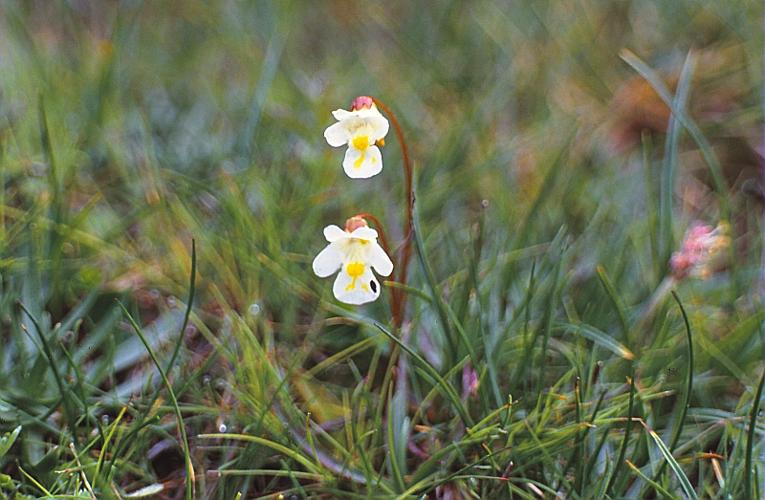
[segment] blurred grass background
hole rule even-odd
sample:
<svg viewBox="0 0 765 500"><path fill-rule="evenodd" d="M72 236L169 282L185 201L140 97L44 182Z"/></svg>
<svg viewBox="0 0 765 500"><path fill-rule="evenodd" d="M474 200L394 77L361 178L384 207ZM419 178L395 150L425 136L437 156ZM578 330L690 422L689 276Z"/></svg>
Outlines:
<svg viewBox="0 0 765 500"><path fill-rule="evenodd" d="M629 496L762 497L762 422L750 418L765 351L761 339L762 83L762 9L759 1L644 0L549 2L154 1L3 1L0 15L0 258L2 339L0 389L1 465L0 494L7 497L118 498L132 493L171 499L190 493L186 449L195 473L193 494L199 498L284 496L551 497L589 498ZM321 137L332 111L367 93L391 106L405 129L415 163L421 250L434 273L431 281L414 259L407 326L391 338L387 296L363 309L342 308L331 296L330 282L311 275L310 260L323 247L322 228L362 211L377 214L392 242L403 239L403 180L397 143L389 136L383 174L369 181L350 182L340 169L341 155ZM733 244L726 261L709 279L671 282L689 315L694 362L690 373L688 335L677 303L660 289L667 281L669 259L692 220L730 223ZM181 332L192 272L192 238L197 249L195 290L189 325ZM653 86L663 84L684 120L676 120ZM122 301L148 341L147 351L115 299ZM177 408L148 352L167 370ZM169 364L178 335L183 343L176 363ZM179 435L179 413L188 436L188 449ZM474 392L468 382L472 369L480 379Z"/></svg>

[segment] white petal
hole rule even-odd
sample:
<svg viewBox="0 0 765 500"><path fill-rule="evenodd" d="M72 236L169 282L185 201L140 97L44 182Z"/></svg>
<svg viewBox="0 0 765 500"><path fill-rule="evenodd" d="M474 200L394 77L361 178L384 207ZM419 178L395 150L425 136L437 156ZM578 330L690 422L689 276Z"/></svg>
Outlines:
<svg viewBox="0 0 765 500"><path fill-rule="evenodd" d="M331 243L348 237L351 235L339 227L335 225L329 225L324 228L323 233L327 241Z"/></svg>
<svg viewBox="0 0 765 500"><path fill-rule="evenodd" d="M339 121L358 115L356 114L358 113L350 111L342 109L338 109L333 111L332 110L332 114L335 119Z"/></svg>
<svg viewBox="0 0 765 500"><path fill-rule="evenodd" d="M368 258L369 263L380 276L389 276L393 269L393 263L380 245L376 242L370 242L371 247L369 251Z"/></svg>
<svg viewBox="0 0 765 500"><path fill-rule="evenodd" d="M350 238L352 238L370 241L376 241L378 234L376 230L365 226L356 228L352 233L348 234Z"/></svg>
<svg viewBox="0 0 765 500"><path fill-rule="evenodd" d="M313 272L319 277L327 277L333 274L342 266L343 254L340 250L340 246L336 243L329 243L315 258L312 264Z"/></svg>
<svg viewBox="0 0 765 500"><path fill-rule="evenodd" d="M379 173L382 169L382 159L380 151L376 146L369 146L363 152L353 147L349 147L345 155L343 166L345 173L351 178L357 178L362 179L371 177Z"/></svg>
<svg viewBox="0 0 765 500"><path fill-rule="evenodd" d="M348 304L359 305L376 300L380 294L380 287L379 283L371 271L370 266L366 265L364 271L360 276L355 279L347 273L347 263L337 276L333 286L333 292L336 298L340 301Z"/></svg>
<svg viewBox="0 0 765 500"><path fill-rule="evenodd" d="M382 115L378 113L377 115L374 115L368 118L368 122L372 130L370 140L374 142L385 137L389 130L389 123L387 119Z"/></svg>
<svg viewBox="0 0 765 500"><path fill-rule="evenodd" d="M330 146L335 147L343 146L349 142L350 135L345 123L341 121L329 126L324 132L324 136Z"/></svg>
<svg viewBox="0 0 765 500"><path fill-rule="evenodd" d="M366 108L362 108L353 112L359 117L368 118L374 116L382 116L378 108L374 105L370 106L372 107Z"/></svg>

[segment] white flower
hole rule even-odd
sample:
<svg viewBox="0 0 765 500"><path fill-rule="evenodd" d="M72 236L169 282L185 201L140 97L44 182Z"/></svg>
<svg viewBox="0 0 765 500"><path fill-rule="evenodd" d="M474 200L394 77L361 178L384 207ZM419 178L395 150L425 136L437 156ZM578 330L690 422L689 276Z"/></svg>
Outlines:
<svg viewBox="0 0 765 500"><path fill-rule="evenodd" d="M348 146L343 163L344 170L350 178L369 178L379 173L383 167L380 149L376 145L377 141L382 141L389 129L389 122L379 111L370 97L362 96L354 99L351 111L339 109L332 112L334 118L338 121L325 130L324 136L330 146L335 147Z"/></svg>
<svg viewBox="0 0 765 500"><path fill-rule="evenodd" d="M333 293L339 301L349 304L359 305L376 300L380 294L380 285L372 271L372 267L380 276L389 276L393 269L393 264L385 252L377 242L378 232L367 226L366 221L359 217L355 217L348 220L345 231L336 225L325 226L324 235L329 244L315 258L312 265L314 273L320 277L328 277L340 270L334 283Z"/></svg>

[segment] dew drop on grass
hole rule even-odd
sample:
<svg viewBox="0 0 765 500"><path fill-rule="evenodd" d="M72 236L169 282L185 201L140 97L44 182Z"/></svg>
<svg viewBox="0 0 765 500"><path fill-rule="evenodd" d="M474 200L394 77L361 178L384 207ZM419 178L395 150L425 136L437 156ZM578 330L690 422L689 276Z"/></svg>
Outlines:
<svg viewBox="0 0 765 500"><path fill-rule="evenodd" d="M248 307L248 311L251 316L256 316L261 312L261 308L259 304L257 303L253 303Z"/></svg>
<svg viewBox="0 0 765 500"><path fill-rule="evenodd" d="M212 381L212 377L208 374L204 374L202 377L202 384L205 385L209 385L211 382Z"/></svg>
<svg viewBox="0 0 765 500"><path fill-rule="evenodd" d="M227 431L227 427L225 423L221 423L218 429L220 433L224 433Z"/></svg>
<svg viewBox="0 0 765 500"><path fill-rule="evenodd" d="M109 415L105 414L104 413L101 417L101 419L102 425L107 426L109 425L110 419Z"/></svg>

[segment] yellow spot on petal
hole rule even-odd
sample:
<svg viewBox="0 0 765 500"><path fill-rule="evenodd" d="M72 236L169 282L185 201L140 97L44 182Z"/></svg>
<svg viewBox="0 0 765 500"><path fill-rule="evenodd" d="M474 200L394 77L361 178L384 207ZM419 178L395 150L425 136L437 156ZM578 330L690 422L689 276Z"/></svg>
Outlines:
<svg viewBox="0 0 765 500"><path fill-rule="evenodd" d="M360 156L354 161L353 166L355 169L361 168L363 161L365 157L365 153L362 152Z"/></svg>
<svg viewBox="0 0 765 500"><path fill-rule="evenodd" d="M366 151L370 144L369 140L369 136L365 135L361 135L354 137L351 141L352 146L361 153L359 157L353 162L353 167L357 169L361 168L362 165L366 156Z"/></svg>
<svg viewBox="0 0 765 500"><path fill-rule="evenodd" d="M356 287L356 283L359 277L363 274L365 269L365 264L358 262L353 262L346 265L346 272L352 279L351 283L346 287L346 291L352 290Z"/></svg>
<svg viewBox="0 0 765 500"><path fill-rule="evenodd" d="M346 270L349 276L357 278L363 274L365 267L364 263L354 262L347 265Z"/></svg>
<svg viewBox="0 0 765 500"><path fill-rule="evenodd" d="M352 141L352 145L357 149L361 151L365 151L369 146L369 137L365 135L361 135L353 138Z"/></svg>

